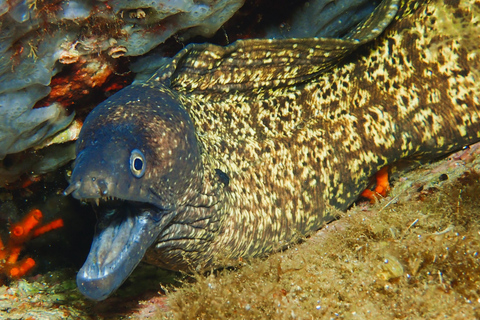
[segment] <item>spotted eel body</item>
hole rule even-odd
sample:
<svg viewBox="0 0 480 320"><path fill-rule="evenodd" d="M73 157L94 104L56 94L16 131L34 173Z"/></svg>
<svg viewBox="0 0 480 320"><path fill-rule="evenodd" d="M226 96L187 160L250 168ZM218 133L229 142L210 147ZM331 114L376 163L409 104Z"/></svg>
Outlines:
<svg viewBox="0 0 480 320"><path fill-rule="evenodd" d="M65 191L77 198L99 201L99 226L89 257L77 276L78 287L85 295L98 300L104 299L122 283L141 259L168 269L183 270L210 265L220 265L239 258L264 255L314 231L333 219L332 208L344 210L349 207L367 185L370 177L382 167L404 158L432 159L480 140L479 2L473 1L385 1L368 21L342 39L243 40L226 47L205 44L188 46L147 82L127 87L96 108L87 118L77 143L77 157L70 187Z"/></svg>

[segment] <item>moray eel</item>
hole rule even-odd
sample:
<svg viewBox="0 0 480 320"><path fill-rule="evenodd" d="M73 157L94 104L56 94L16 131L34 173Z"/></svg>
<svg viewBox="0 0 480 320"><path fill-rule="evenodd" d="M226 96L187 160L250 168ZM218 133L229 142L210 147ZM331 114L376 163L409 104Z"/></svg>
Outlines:
<svg viewBox="0 0 480 320"><path fill-rule="evenodd" d="M225 47L208 44L189 45L146 82L132 85L114 95L91 112L85 122L76 145L77 155L70 185L64 193L93 203L99 219L90 254L76 277L80 292L93 299L102 300L119 287L141 260L172 270L190 270L207 266L222 266L240 258L260 256L281 248L317 230L335 217L332 208L346 210L367 185L371 176L384 166L404 158L432 159L480 140L479 3L474 1L384 1L366 21L341 39L324 39L242 40Z"/></svg>

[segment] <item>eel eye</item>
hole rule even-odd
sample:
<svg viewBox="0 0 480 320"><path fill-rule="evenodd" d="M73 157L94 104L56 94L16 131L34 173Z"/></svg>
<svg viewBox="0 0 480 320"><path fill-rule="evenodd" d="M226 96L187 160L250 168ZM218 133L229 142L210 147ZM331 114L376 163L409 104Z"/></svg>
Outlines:
<svg viewBox="0 0 480 320"><path fill-rule="evenodd" d="M139 150L138 149L134 149L131 153L130 158L130 169L132 173L136 178L140 178L144 175L146 168L146 162L144 154Z"/></svg>

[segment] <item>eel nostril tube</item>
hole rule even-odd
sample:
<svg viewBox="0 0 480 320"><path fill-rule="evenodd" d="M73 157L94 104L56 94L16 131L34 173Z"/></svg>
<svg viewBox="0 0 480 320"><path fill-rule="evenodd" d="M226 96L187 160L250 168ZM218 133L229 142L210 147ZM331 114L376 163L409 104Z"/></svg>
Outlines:
<svg viewBox="0 0 480 320"><path fill-rule="evenodd" d="M76 190L80 188L81 184L81 182L79 181L74 182L76 183L72 183L64 190L63 195L66 196L70 194Z"/></svg>
<svg viewBox="0 0 480 320"><path fill-rule="evenodd" d="M108 193L108 187L106 182L102 180L101 180L97 182L97 185L101 194L104 196L106 196Z"/></svg>

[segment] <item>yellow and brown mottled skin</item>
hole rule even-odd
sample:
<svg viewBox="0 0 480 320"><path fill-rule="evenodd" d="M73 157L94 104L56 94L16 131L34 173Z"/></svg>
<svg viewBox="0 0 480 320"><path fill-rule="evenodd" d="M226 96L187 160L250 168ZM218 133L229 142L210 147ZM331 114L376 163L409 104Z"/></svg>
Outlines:
<svg viewBox="0 0 480 320"><path fill-rule="evenodd" d="M480 140L480 38L480 1L460 1L405 1L400 4L400 12L380 37L367 21L365 31L357 30L343 40L324 39L244 40L229 46L197 45L187 47L145 84L136 85L109 101L90 124L86 123L79 140L80 152L96 129L114 122L116 126L135 124L148 133L147 151L155 156L147 166L145 177L134 181L132 185L146 183L173 163L186 130L194 130L197 142L186 154L196 159L199 153L199 162L185 162L185 155L181 157L183 171L177 177L149 185L165 203L175 198L175 215L168 215L168 222L145 255L145 261L175 270L215 264L217 259L259 256L281 247L320 228L333 218L331 208L347 209L367 185L370 177L382 167L406 157L432 159ZM165 119L156 115L162 110L162 99L153 99L161 94L179 102L178 108L187 111L189 119L179 120L182 130L169 139L161 138L176 130L176 126L162 124ZM71 191L81 189L73 172ZM383 14L390 12L388 6L395 6L395 1L387 1ZM109 195L133 201L127 197L109 190ZM373 19L372 25L382 23Z"/></svg>
<svg viewBox="0 0 480 320"><path fill-rule="evenodd" d="M205 173L211 173L218 167L231 179L219 197L215 211L220 226L216 236L203 250L191 252L187 257L194 263L209 261L217 252L232 257L248 257L263 254L288 243L297 236L315 231L332 218L328 206L346 209L366 186L369 178L384 165L414 155L430 160L480 139L479 18L479 2L431 1L425 4L412 1L403 6L406 12L389 27L384 35L329 71L306 81L282 87L241 90L241 85L233 84L234 89L218 84L205 85L187 69L172 77L170 87L180 93L179 97L193 120L201 146ZM147 260L172 268L168 261L177 261L184 248L192 247L195 242L188 240L169 243L167 235L147 255ZM224 48L201 48L201 55L210 57L191 64L202 71L206 64L214 66L208 75L221 80L214 65L228 59L229 53L222 55ZM249 60L227 75L245 77L238 82L249 81ZM268 56L269 44L264 42L244 41L245 53L252 43L261 46L260 54ZM288 54L305 56L305 51L295 51L295 40L290 40ZM321 46L325 40L307 40L310 47ZM449 26L449 19L453 19L458 25ZM252 58L252 66L258 59Z"/></svg>

